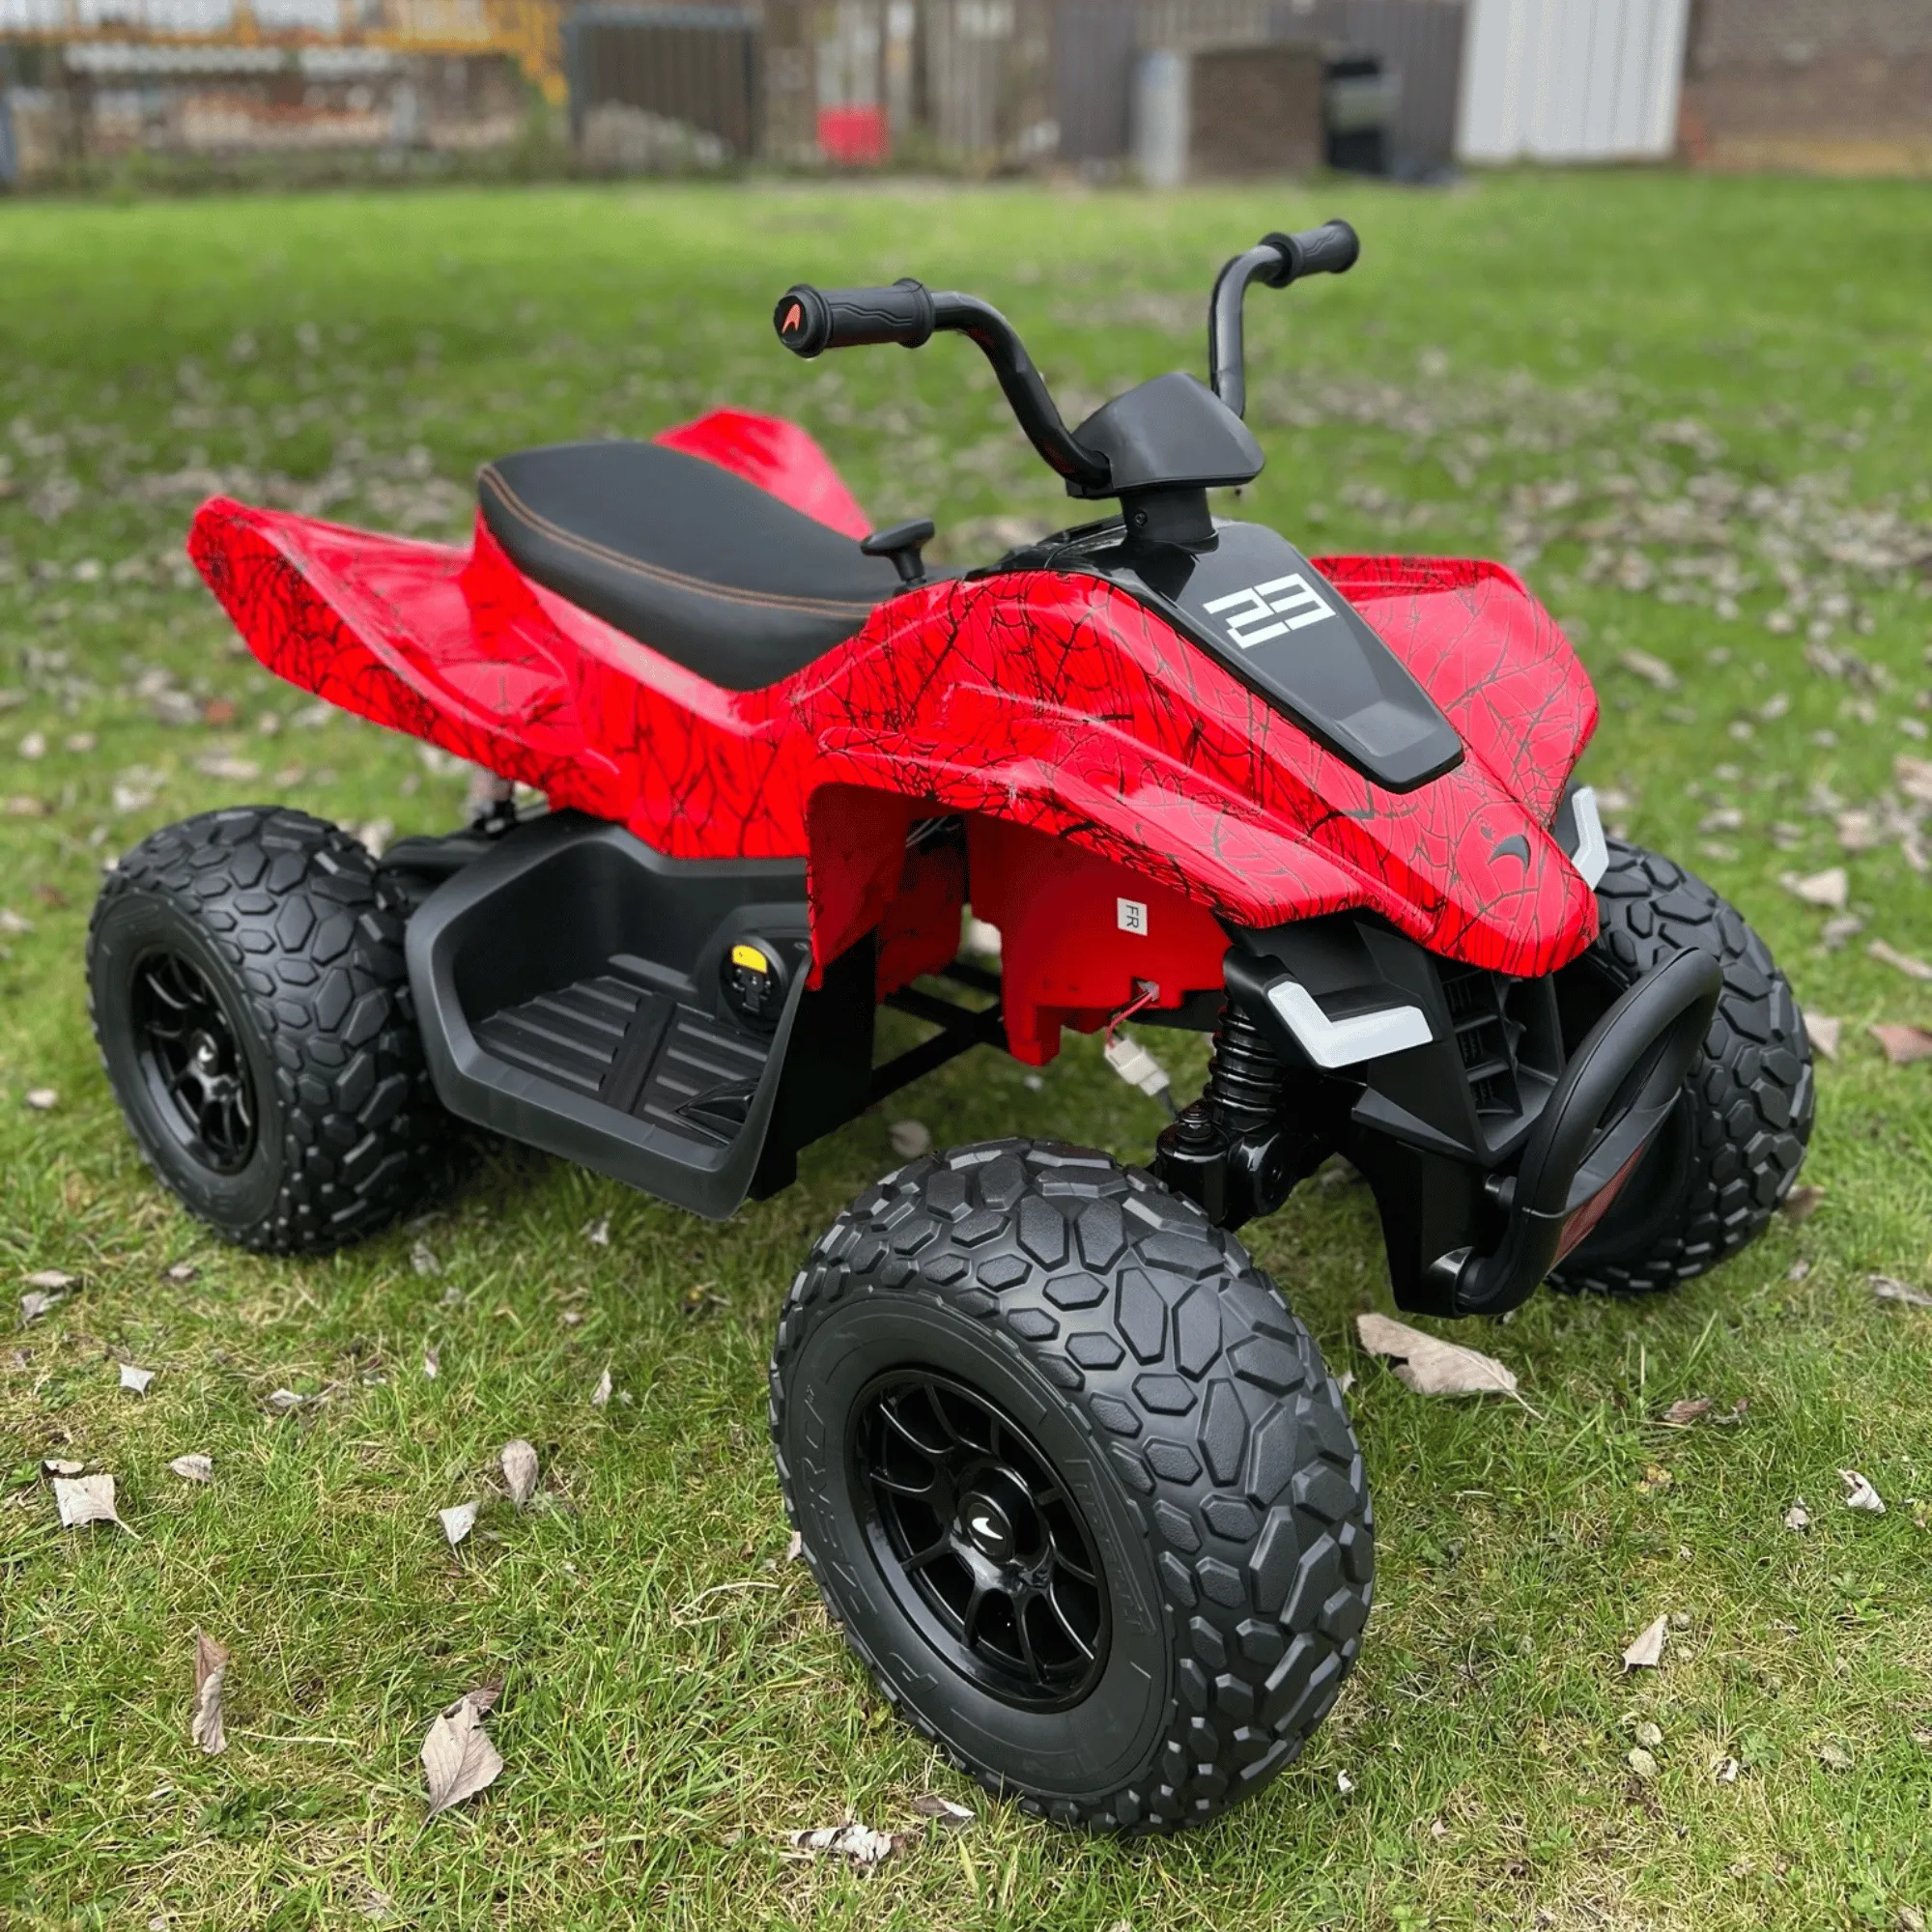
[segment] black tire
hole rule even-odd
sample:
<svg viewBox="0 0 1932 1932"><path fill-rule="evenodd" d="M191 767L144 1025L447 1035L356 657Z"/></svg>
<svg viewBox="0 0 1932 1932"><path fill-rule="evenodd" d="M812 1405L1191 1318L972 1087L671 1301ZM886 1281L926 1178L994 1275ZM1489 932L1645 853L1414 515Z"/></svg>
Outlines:
<svg viewBox="0 0 1932 1932"><path fill-rule="evenodd" d="M1577 1292L1657 1293L1708 1271L1759 1236L1797 1176L1812 1127L1815 1098L1812 1057L1801 1011L1788 982L1744 917L1710 886L1663 856L1610 838L1608 867L1598 886L1601 934L1580 959L1559 976L1559 995L1569 1045L1634 979L1681 951L1700 949L1720 962L1724 980L1719 1009L1676 1110L1602 1222L1550 1278L1556 1286Z"/></svg>
<svg viewBox="0 0 1932 1932"><path fill-rule="evenodd" d="M103 885L91 921L88 952L90 1012L107 1076L149 1166L190 1211L240 1246L275 1253L327 1252L383 1225L419 1197L444 1122L427 1073L409 991L403 947L404 906L363 847L339 829L296 810L252 806L204 814L158 831L125 857ZM183 1071L182 1027L200 1044L187 1057L207 1061L208 1078Z"/></svg>
<svg viewBox="0 0 1932 1932"><path fill-rule="evenodd" d="M961 1769L1033 1811L1085 1829L1134 1832L1200 1825L1258 1788L1297 1755L1352 1665L1372 1601L1373 1525L1362 1463L1340 1395L1312 1339L1236 1239L1148 1177L1089 1151L1009 1139L921 1158L867 1192L821 1239L787 1295L771 1367L771 1425L784 1500L830 1612L888 1699ZM913 1372L970 1391L1018 1434L1059 1489L1053 1551L1083 1536L1102 1584L1091 1667L1067 1645L1071 1675L1023 1695L998 1662L969 1655L898 1554L901 1505L872 1464L868 1418ZM965 1519L987 1527L964 1499L927 1512L957 1551ZM970 1566L951 1551L931 1566L942 1584ZM1046 1656L1051 1622L1035 1624L1029 1658Z"/></svg>

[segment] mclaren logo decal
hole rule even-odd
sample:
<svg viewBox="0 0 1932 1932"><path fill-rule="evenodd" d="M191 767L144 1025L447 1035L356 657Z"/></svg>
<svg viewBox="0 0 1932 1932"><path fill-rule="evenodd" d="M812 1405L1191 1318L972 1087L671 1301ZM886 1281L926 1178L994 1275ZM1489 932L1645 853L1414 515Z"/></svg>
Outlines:
<svg viewBox="0 0 1932 1932"><path fill-rule="evenodd" d="M1335 616L1334 610L1305 577L1296 572L1216 599L1202 607L1208 614L1224 616L1227 630L1235 642L1244 650Z"/></svg>
<svg viewBox="0 0 1932 1932"><path fill-rule="evenodd" d="M787 334L793 331L803 324L802 305L794 299L787 311L781 327L781 333Z"/></svg>

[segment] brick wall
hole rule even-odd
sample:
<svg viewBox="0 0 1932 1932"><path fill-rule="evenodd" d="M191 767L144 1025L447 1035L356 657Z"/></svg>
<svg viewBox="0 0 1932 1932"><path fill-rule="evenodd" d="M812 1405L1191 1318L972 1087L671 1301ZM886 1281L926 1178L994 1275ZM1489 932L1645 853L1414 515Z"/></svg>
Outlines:
<svg viewBox="0 0 1932 1932"><path fill-rule="evenodd" d="M1932 0L1694 0L1682 109L1682 140L1688 159L1719 168L1791 167L1835 172L1932 173Z"/></svg>

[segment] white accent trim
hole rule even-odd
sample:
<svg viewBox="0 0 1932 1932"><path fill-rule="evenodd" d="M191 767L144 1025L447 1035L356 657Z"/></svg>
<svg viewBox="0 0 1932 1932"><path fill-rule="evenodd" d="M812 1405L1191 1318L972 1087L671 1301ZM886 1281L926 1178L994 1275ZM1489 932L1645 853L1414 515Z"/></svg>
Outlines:
<svg viewBox="0 0 1932 1932"><path fill-rule="evenodd" d="M1586 884L1594 891L1607 867L1609 855L1593 786L1579 785L1571 794L1571 808L1577 834L1577 850L1572 856L1572 863Z"/></svg>
<svg viewBox="0 0 1932 1932"><path fill-rule="evenodd" d="M1321 1068L1333 1069L1427 1044L1434 1038L1428 1018L1420 1009L1409 1004L1331 1020L1303 986L1286 976L1267 986L1267 999L1310 1059Z"/></svg>

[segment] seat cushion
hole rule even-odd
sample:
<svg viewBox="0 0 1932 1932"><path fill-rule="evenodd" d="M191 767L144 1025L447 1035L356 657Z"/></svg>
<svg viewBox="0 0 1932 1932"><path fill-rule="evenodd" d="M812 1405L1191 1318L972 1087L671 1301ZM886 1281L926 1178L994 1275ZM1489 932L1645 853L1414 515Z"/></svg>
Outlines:
<svg viewBox="0 0 1932 1932"><path fill-rule="evenodd" d="M892 561L865 555L856 543L717 465L650 443L613 440L550 446L522 452L485 466L479 476L479 499L487 527L525 575L716 684L740 692L779 682L861 629L874 609L901 588Z"/></svg>

